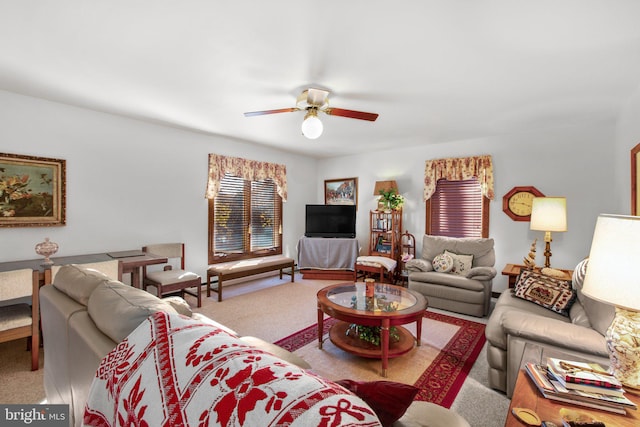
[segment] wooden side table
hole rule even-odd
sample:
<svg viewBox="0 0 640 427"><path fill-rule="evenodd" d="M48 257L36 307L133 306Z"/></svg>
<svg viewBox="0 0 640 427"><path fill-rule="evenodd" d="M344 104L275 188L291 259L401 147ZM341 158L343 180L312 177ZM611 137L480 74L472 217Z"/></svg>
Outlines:
<svg viewBox="0 0 640 427"><path fill-rule="evenodd" d="M577 360L574 356L566 354L558 350L549 350L536 344L528 343L525 347L514 391L505 423L505 427L522 427L523 425L512 413L512 408L527 408L536 412L542 421L550 421L562 427L562 421L559 414L560 408L566 408L590 414L593 418L603 422L606 426L629 427L640 425L640 410L628 410L626 415L621 415L609 412L552 400L543 397L523 369L526 363L530 362L545 364L548 357L553 357L572 360ZM640 396L629 393L625 396L640 406Z"/></svg>
<svg viewBox="0 0 640 427"><path fill-rule="evenodd" d="M517 278L520 273L521 269L525 268L525 265L511 264L507 264L502 271L502 275L508 276L508 288L514 288L516 283ZM573 270L561 269L566 275L565 280L571 280L573 274ZM538 268L534 269L539 272L541 270Z"/></svg>

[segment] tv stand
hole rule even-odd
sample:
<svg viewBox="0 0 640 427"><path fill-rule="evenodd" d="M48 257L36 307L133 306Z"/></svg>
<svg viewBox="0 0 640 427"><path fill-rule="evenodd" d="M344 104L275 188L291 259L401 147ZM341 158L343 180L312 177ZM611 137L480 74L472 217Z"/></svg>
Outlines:
<svg viewBox="0 0 640 427"><path fill-rule="evenodd" d="M297 246L298 258L298 267L304 279L328 279L351 280L353 276L353 271L360 248L357 239L353 238L319 238L302 237L299 241Z"/></svg>

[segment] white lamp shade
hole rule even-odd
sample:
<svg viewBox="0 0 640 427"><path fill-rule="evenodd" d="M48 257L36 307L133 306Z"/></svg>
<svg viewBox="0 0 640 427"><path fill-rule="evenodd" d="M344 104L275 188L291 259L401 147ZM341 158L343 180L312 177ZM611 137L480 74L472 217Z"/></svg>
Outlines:
<svg viewBox="0 0 640 427"><path fill-rule="evenodd" d="M302 124L302 132L305 137L309 139L316 139L322 135L323 129L323 124L317 116L313 115L308 115L304 120Z"/></svg>
<svg viewBox="0 0 640 427"><path fill-rule="evenodd" d="M532 203L532 207L530 225L531 230L555 232L563 232L567 231L566 201L566 197L535 197Z"/></svg>
<svg viewBox="0 0 640 427"><path fill-rule="evenodd" d="M585 277L582 289L584 294L598 300L629 310L640 311L640 277L636 268L640 259L640 217L615 215L600 215L597 220Z"/></svg>

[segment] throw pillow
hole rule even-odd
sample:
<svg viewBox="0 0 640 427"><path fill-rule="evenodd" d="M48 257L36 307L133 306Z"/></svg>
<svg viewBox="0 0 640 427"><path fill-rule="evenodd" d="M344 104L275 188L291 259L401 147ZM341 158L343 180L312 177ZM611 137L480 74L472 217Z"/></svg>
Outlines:
<svg viewBox="0 0 640 427"><path fill-rule="evenodd" d="M519 298L527 300L567 317L569 316L569 311L576 298L576 292L572 289L570 281L557 279L529 270L523 270L518 277L514 290L514 295Z"/></svg>
<svg viewBox="0 0 640 427"><path fill-rule="evenodd" d="M454 266L454 262L453 258L449 255L445 253L437 255L432 261L433 269L437 272L447 273L452 270Z"/></svg>
<svg viewBox="0 0 640 427"><path fill-rule="evenodd" d="M451 271L454 274L465 276L472 267L473 259L473 255L458 254L445 250L444 253L450 255L453 259L454 265Z"/></svg>
<svg viewBox="0 0 640 427"><path fill-rule="evenodd" d="M433 271L432 263L424 259L418 259L414 258L406 263L405 266L407 270L411 271L424 272Z"/></svg>
<svg viewBox="0 0 640 427"><path fill-rule="evenodd" d="M384 427L390 426L404 414L412 402L419 389L413 386L401 383L389 381L374 381L368 382L345 379L336 382L362 399L373 409Z"/></svg>

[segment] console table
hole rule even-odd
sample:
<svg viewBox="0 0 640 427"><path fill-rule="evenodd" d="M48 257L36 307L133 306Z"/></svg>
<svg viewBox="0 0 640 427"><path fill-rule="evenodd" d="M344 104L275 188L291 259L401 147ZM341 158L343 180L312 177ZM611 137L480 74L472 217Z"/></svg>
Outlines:
<svg viewBox="0 0 640 427"><path fill-rule="evenodd" d="M141 288L141 281L140 268L146 265L161 264L169 262L167 258L148 253L135 254L134 256L120 257L117 256L113 257L106 253L98 253L96 254L90 254L62 257L57 257L51 258L55 265L78 264L91 263L104 261L117 260L121 263L123 274L131 274L131 285L137 287ZM43 259L35 259L31 260L23 260L0 263L0 271L8 271L22 269L30 269L39 271L41 284L44 284L44 278L45 270L49 270L50 266L42 265Z"/></svg>
<svg viewBox="0 0 640 427"><path fill-rule="evenodd" d="M316 238L302 237L298 242L297 246L298 260L298 266L305 279L338 279L351 280L353 276L353 271L360 249L357 239L353 238Z"/></svg>

